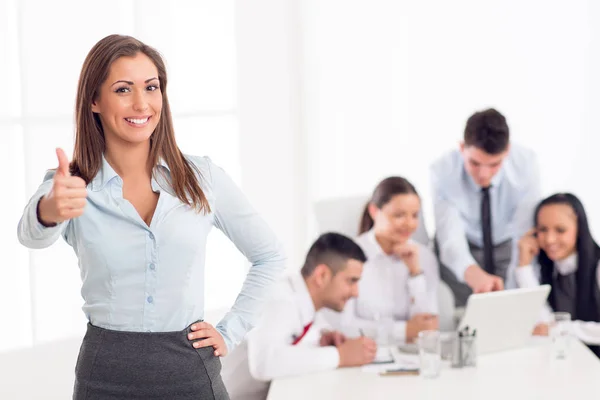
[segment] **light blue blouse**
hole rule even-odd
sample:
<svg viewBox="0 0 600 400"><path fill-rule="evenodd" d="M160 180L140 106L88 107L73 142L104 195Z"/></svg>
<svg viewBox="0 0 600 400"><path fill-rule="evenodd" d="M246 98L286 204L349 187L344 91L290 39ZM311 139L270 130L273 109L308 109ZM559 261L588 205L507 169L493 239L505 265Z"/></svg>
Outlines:
<svg viewBox="0 0 600 400"><path fill-rule="evenodd" d="M224 338L229 350L233 348L255 324L262 304L272 283L279 278L285 267L285 258L280 244L272 231L249 203L244 195L225 172L207 157L186 157L199 169L201 186L211 206L211 213L198 212L180 201L171 189L169 168L163 161L155 169L151 183L154 191L161 194L150 226L145 223L131 203L122 196L123 181L105 159L98 173L88 186L87 205L82 216L48 228L40 224L36 215L37 201L51 190L54 171L48 172L43 182L26 207L18 227L18 237L22 244L32 249L49 247L62 235L68 244L72 246L78 258L82 282L83 311L93 325L114 330L144 332L177 331L204 317L204 273L207 236L214 225L223 231L252 264L241 291L232 308L216 326Z"/></svg>

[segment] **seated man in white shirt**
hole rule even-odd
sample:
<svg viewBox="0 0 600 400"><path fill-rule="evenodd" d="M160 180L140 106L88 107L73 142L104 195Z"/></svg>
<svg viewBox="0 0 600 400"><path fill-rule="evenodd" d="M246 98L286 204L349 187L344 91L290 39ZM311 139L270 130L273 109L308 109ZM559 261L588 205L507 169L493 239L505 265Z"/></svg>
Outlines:
<svg viewBox="0 0 600 400"><path fill-rule="evenodd" d="M476 113L468 119L460 148L445 155L432 164L430 173L433 188L436 231L436 251L439 257L441 278L448 284L454 293L457 306L463 306L471 292L486 292L504 289L506 279L513 277L517 256L517 243L521 236L531 228L534 208L540 199L540 180L537 162L534 151L509 143L509 130L505 117L493 108ZM515 281L506 281L506 287L515 287Z"/></svg>
<svg viewBox="0 0 600 400"><path fill-rule="evenodd" d="M358 284L366 258L361 248L348 237L334 233L327 233L319 237L311 247L301 271L286 278L272 300L267 305L261 322L231 354L223 358L222 377L232 400L242 400L265 399L272 379L330 370L340 367L358 366L370 363L376 355L376 343L367 337L348 339L340 333L326 330L326 324L322 318L314 319L318 310L325 308L342 311L347 301L358 295Z"/></svg>

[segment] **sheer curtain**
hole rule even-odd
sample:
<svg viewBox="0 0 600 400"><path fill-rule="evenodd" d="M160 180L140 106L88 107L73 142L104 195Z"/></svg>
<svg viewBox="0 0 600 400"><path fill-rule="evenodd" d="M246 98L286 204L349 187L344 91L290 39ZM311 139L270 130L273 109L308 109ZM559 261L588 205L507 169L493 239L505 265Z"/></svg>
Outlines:
<svg viewBox="0 0 600 400"><path fill-rule="evenodd" d="M170 78L169 93L178 143L184 153L209 156L239 183L241 172L238 131L234 0L161 2L160 1L108 0L94 4L78 1L34 1L0 0L0 75L2 79L0 102L0 167L3 172L3 189L0 198L0 244L3 261L0 265L0 351L79 334L84 331L86 321L81 311L80 278L74 252L62 240L47 249L30 251L19 244L16 237L16 227L25 203L41 182L45 171L56 166L55 147L63 147L68 155L73 151L73 111L78 74L86 54L98 40L112 33L133 35L159 50L165 58ZM206 305L209 310L230 306L239 290L247 269L246 262L224 235L214 229L208 244L206 280Z"/></svg>

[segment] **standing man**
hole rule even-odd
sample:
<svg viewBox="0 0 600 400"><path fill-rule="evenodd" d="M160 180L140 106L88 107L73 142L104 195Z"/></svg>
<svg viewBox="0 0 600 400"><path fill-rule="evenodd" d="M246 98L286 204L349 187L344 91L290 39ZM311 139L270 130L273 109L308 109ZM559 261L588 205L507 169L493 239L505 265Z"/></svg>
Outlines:
<svg viewBox="0 0 600 400"><path fill-rule="evenodd" d="M470 294L504 289L506 280L508 288L514 286L512 271L516 259L517 243L520 237L532 227L534 208L541 198L539 170L536 156L531 150L510 143L508 126L505 117L493 108L474 113L467 121L463 140L458 149L450 152L433 163L430 173L433 188L436 231L436 251L439 257L441 278L450 286L455 296L457 306L463 306Z"/></svg>

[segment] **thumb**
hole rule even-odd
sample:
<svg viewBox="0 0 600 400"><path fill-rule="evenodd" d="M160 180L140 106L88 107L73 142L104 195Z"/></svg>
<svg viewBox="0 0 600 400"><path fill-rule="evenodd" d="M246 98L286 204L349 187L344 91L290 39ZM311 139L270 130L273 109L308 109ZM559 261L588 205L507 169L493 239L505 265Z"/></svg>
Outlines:
<svg viewBox="0 0 600 400"><path fill-rule="evenodd" d="M65 153L61 148L57 148L56 150L56 154L58 159L58 166L57 173L59 173L63 175L64 176L68 176L70 175L69 168L69 162L67 157Z"/></svg>

